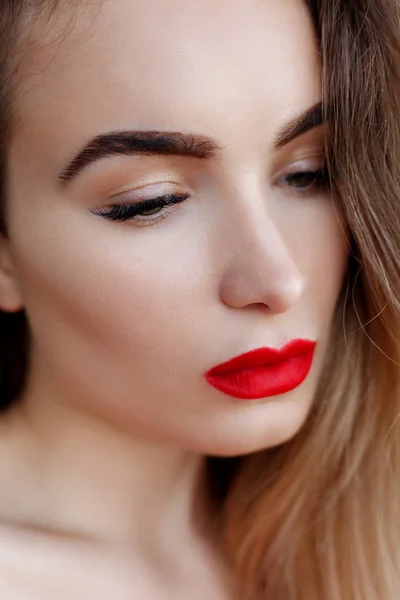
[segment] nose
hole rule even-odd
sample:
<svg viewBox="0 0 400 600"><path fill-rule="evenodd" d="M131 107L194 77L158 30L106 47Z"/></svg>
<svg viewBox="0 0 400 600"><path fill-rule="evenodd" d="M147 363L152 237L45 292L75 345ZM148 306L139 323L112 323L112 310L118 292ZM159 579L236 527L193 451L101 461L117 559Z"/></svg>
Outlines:
<svg viewBox="0 0 400 600"><path fill-rule="evenodd" d="M227 259L220 285L220 296L223 302L229 307L238 308L259 304L268 309L272 313L279 314L287 312L295 306L300 299L306 288L307 282L305 275L288 249L288 231L284 240L277 227L271 219L265 215L247 214L225 238L225 250L224 254ZM227 252L226 245L227 238L229 242L229 247ZM292 235L299 235L293 230Z"/></svg>

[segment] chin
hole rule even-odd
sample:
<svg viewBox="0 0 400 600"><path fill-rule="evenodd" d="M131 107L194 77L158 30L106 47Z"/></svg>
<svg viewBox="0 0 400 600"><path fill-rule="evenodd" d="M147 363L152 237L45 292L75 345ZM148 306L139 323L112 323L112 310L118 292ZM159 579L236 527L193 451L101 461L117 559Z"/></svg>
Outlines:
<svg viewBox="0 0 400 600"><path fill-rule="evenodd" d="M223 457L233 457L251 454L287 443L297 435L307 419L307 410L292 402L285 406L277 404L269 406L262 418L258 413L253 416L248 414L236 423L226 423L219 428L214 426L213 431L221 434L215 439L209 439L206 447L203 446L202 453L209 455Z"/></svg>

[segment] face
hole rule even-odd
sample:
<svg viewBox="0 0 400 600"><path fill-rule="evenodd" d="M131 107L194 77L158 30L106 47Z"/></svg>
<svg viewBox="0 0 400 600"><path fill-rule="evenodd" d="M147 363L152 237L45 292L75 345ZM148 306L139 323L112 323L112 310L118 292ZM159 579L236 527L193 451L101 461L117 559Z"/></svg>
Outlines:
<svg viewBox="0 0 400 600"><path fill-rule="evenodd" d="M248 0L107 0L94 10L82 6L72 28L54 43L47 32L37 32L42 44L33 46L22 77L25 81L18 105L20 119L9 147L9 252L19 302L25 307L32 332L32 382L55 403L67 403L137 434L204 453L220 455L244 454L282 443L293 437L307 418L329 341L330 325L347 266L347 243L323 176L323 126L309 128L310 118L294 128L289 126L321 101L319 58L310 16L301 0L259 2ZM295 338L317 342L310 370L292 390L289 385L245 399L212 386L204 375L213 367L256 348L282 348ZM254 386L253 372L240 372L239 387ZM62 15L52 30L67 28ZM282 376L273 366L269 378ZM294 373L286 368L286 383ZM312 114L318 125L318 110Z"/></svg>

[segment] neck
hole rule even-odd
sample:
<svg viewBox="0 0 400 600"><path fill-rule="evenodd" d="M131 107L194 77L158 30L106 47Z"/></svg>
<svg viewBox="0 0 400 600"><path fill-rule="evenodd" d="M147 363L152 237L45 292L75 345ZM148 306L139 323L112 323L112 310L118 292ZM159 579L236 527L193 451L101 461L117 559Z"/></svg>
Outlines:
<svg viewBox="0 0 400 600"><path fill-rule="evenodd" d="M39 405L26 398L0 420L0 485L2 492L0 503L0 520L7 523L106 542L114 545L166 549L171 543L184 545L196 536L195 525L203 497L200 485L204 457L181 449L120 431L105 423L73 410L50 402Z"/></svg>

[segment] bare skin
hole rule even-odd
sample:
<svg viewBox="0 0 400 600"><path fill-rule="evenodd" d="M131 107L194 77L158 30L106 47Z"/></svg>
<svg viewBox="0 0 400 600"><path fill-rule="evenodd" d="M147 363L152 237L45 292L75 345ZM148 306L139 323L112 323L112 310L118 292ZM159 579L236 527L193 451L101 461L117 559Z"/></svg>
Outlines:
<svg viewBox="0 0 400 600"><path fill-rule="evenodd" d="M201 600L205 598L212 600L230 600L236 597L229 574L218 557L208 545L197 543L197 547L185 547L185 553L180 549L173 550L163 557L141 556L127 549L116 548L75 538L56 539L54 535L25 531L1 529L2 543L0 547L1 567L0 591L3 597L12 600L72 600L95 600L99 599L130 600L137 598L148 600L187 599Z"/></svg>
<svg viewBox="0 0 400 600"><path fill-rule="evenodd" d="M204 455L242 456L289 441L305 423L324 361L332 319L347 267L348 243L327 189L290 184L287 175L315 171L323 167L323 134L321 125L277 146L276 138L288 124L321 101L320 64L310 16L301 0L107 0L100 6L82 2L78 19L64 36L67 17L61 13L51 27L35 23L32 44L22 69L18 109L20 118L9 148L9 240L0 240L0 307L10 312L25 308L33 338L28 384L15 408L0 420L0 596L9 599L184 600L233 600L236 590L233 576L219 554L207 525L206 492L200 485ZM309 376L298 388L280 396L242 403L208 386L203 374L217 363L260 346L280 347L293 338L316 339L317 349ZM67 182L59 177L91 138L119 130L181 132L214 140L218 158L196 158L185 156L113 155L88 165ZM120 203L139 202L166 194L184 194L188 199L162 212L166 220L148 223L142 215L123 223L109 221L96 211Z"/></svg>
<svg viewBox="0 0 400 600"><path fill-rule="evenodd" d="M133 598L154 599L207 598L221 600L233 598L232 575L217 551L204 514L206 499L200 486L202 458L197 456L186 456L187 464L177 476L175 490L170 483L171 473L166 473L149 487L156 470L151 472L151 454L150 447L140 469L134 452L130 459L120 444L113 455L109 446L109 469L90 451L94 432L86 425L79 444L79 430L77 425L71 435L80 452L86 445L87 457L76 455L69 445L52 450L46 445L50 460L36 455L30 430L23 438L20 411L18 419L14 429L11 417L3 422L3 426L1 473L2 481L7 483L2 496L2 523L0 527L0 596L14 600L25 598L43 600L80 598L127 600ZM169 485L174 497L165 499L162 484ZM76 461L64 463L64 457L54 455L57 450ZM83 505L74 505L74 493L79 495ZM129 489L137 491L128 497L122 483ZM125 463L117 470L121 455ZM107 470L110 476L105 481L104 474ZM130 518L131 512L140 519ZM10 472L10 465L17 467Z"/></svg>

